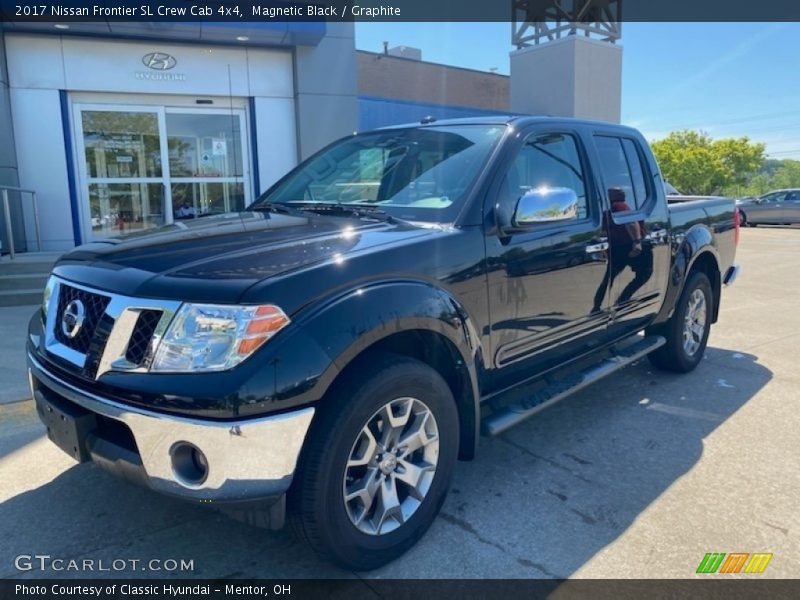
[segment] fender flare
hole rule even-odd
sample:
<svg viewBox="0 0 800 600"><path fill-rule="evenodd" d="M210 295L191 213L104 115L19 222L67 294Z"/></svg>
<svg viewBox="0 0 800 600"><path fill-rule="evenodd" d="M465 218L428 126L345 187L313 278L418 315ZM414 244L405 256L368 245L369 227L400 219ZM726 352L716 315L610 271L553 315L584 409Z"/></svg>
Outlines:
<svg viewBox="0 0 800 600"><path fill-rule="evenodd" d="M676 248L673 254L673 262L670 271L665 299L661 310L654 321L654 325L662 324L672 316L677 302L687 281L687 276L702 257L708 254L712 258L717 268L719 280L719 255L713 233L703 224L698 224L691 227L687 232L676 239ZM712 280L712 288L715 292L714 315L712 322L716 321L719 305L719 296L720 282Z"/></svg>
<svg viewBox="0 0 800 600"><path fill-rule="evenodd" d="M317 395L322 399L341 372L371 347L395 335L412 332L424 332L441 336L457 351L460 364L454 366L468 382L467 398L457 398L462 433L460 454L461 458L471 458L474 454L480 431L480 396L479 375L483 368L483 356L479 336L472 319L463 305L443 288L430 282L410 279L369 283L346 291L317 305L293 321L328 354L332 362L318 381Z"/></svg>

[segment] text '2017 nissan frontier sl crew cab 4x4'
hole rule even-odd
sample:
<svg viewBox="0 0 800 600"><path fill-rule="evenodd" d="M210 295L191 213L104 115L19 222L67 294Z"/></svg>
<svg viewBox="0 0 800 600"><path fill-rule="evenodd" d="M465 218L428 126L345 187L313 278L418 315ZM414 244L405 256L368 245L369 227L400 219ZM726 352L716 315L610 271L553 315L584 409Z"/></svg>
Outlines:
<svg viewBox="0 0 800 600"><path fill-rule="evenodd" d="M282 527L286 515L316 551L343 566L372 569L401 555L426 532L443 503L458 459L473 457L481 434L492 436L645 355L659 368L686 373L698 365L719 312L721 288L734 280L738 220L733 201L717 198L668 205L659 168L644 138L634 129L602 123L538 117L506 117L423 123L356 134L331 144L293 170L243 212L183 220L154 230L85 244L64 255L53 269L40 311L31 319L27 348L32 391L51 440L78 461L90 461L157 492L216 506L243 519L273 528Z"/></svg>

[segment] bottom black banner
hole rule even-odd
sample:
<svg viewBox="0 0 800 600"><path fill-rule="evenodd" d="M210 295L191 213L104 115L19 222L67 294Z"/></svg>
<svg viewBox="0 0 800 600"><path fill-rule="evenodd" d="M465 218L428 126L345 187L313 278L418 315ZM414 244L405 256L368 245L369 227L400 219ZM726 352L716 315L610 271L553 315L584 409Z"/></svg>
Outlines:
<svg viewBox="0 0 800 600"><path fill-rule="evenodd" d="M584 598L588 600L640 598L711 598L730 599L747 598L794 599L800 597L800 580L704 579L684 580L399 580L353 578L329 580L78 580L0 580L0 596L1 600L32 598L49 600L124 599L198 599L223 600L228 598L246 600L269 598L315 599L319 598L346 599L369 598L398 599L441 598L478 599L501 598L505 600L547 598L561 599Z"/></svg>

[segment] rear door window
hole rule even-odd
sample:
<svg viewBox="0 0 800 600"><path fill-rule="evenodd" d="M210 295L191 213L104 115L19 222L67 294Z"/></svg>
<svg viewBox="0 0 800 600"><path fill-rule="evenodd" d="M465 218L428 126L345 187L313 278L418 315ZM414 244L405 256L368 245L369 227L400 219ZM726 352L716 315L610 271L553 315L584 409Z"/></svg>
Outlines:
<svg viewBox="0 0 800 600"><path fill-rule="evenodd" d="M605 183L607 193L613 212L623 212L641 210L647 202L649 195L645 169L636 143L631 139L611 136L597 135L594 140L600 159L600 166Z"/></svg>

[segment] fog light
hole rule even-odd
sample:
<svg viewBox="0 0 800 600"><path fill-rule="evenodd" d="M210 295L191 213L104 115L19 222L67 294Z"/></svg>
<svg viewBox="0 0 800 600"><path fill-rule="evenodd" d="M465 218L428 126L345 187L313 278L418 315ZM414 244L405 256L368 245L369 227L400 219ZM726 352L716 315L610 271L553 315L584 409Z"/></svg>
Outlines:
<svg viewBox="0 0 800 600"><path fill-rule="evenodd" d="M206 480L208 473L208 462L206 457L202 451L194 445L187 442L182 441L174 444L170 450L173 472L177 481L186 487L196 487L202 484Z"/></svg>

